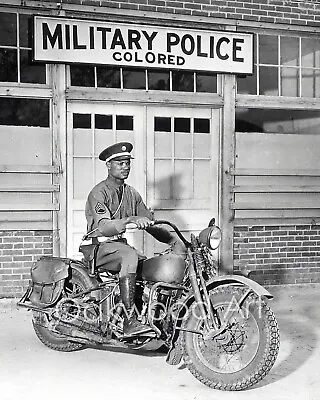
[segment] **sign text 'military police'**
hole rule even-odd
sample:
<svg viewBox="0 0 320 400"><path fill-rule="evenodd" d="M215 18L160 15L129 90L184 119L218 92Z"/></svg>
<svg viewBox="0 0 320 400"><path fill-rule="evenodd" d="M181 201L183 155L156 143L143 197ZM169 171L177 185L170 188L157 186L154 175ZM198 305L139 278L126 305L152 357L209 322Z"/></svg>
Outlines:
<svg viewBox="0 0 320 400"><path fill-rule="evenodd" d="M96 64L104 64L166 68L173 68L222 72L247 73L252 73L252 35L243 33L187 30L147 26L125 25L82 20L70 20L58 18L36 16L35 21L35 60L58 62L76 62Z"/></svg>

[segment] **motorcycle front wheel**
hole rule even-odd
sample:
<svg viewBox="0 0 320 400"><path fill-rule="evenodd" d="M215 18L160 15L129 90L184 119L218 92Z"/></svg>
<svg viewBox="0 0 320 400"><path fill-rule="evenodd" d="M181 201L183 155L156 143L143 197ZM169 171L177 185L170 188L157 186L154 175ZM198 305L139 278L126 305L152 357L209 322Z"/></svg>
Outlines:
<svg viewBox="0 0 320 400"><path fill-rule="evenodd" d="M199 315L196 308L191 309L185 328L188 332L184 332L184 361L189 370L199 381L212 388L227 391L237 391L246 389L256 384L267 375L276 360L279 349L279 331L277 322L273 313L266 303L255 294L251 292L246 299L242 301L244 295L248 291L247 287L226 286L217 288L209 292L214 318L217 328L223 327L221 333L211 338L206 335L203 320ZM194 331L203 332L203 334L194 333Z"/></svg>
<svg viewBox="0 0 320 400"><path fill-rule="evenodd" d="M85 345L81 343L74 342L69 340L64 336L57 333L45 326L40 322L43 318L47 319L46 322L50 323L47 316L43 313L37 311L33 311L33 319L32 321L34 330L37 336L42 343L53 350L65 352L70 352L82 349ZM88 275L81 270L71 268L70 276L66 280L64 290L67 298L82 291L92 288L94 286Z"/></svg>

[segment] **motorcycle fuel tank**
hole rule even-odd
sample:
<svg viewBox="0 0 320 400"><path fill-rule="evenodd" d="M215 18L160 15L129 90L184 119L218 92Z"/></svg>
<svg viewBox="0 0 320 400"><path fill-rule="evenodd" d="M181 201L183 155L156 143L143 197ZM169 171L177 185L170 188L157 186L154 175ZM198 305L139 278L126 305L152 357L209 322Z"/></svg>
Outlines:
<svg viewBox="0 0 320 400"><path fill-rule="evenodd" d="M181 283L183 279L186 265L185 264L185 258L172 253L168 253L153 257L143 261L142 266L141 274L143 279L155 282L177 283Z"/></svg>

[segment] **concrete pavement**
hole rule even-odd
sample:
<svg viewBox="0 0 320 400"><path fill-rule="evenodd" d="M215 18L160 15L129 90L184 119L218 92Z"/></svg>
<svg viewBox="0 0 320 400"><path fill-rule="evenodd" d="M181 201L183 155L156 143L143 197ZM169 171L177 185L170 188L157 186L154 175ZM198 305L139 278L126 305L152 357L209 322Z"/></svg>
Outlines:
<svg viewBox="0 0 320 400"><path fill-rule="evenodd" d="M165 355L161 353L128 353L124 351L87 349L72 353L62 353L53 351L45 347L35 336L31 323L31 313L23 309L16 309L15 300L0 300L0 383L0 400L49 400L64 399L82 400L105 399L200 400L260 399L277 400L295 399L300 400L320 400L320 285L306 285L268 288L276 297L270 304L275 313L279 323L281 335L281 343L279 356L269 375L257 386L244 392L222 392L208 388L199 382L188 372L183 363L179 366L170 366L165 363Z"/></svg>

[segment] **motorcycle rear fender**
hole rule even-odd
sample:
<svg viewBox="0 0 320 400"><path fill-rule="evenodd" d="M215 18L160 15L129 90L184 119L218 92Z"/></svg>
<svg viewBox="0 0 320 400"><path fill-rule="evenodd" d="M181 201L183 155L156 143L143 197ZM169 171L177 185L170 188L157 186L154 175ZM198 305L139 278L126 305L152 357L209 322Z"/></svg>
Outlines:
<svg viewBox="0 0 320 400"><path fill-rule="evenodd" d="M269 299L273 299L273 295L259 284L256 282L246 277L239 275L224 275L222 276L216 277L209 281L206 285L207 290L209 291L216 288L220 286L233 285L240 284L249 288L253 291L260 297L265 297ZM175 323L174 331L169 352L167 356L167 361L169 364L170 356L170 352L176 347L175 344L181 332L179 328L182 324L183 319L186 314L186 310L190 308L193 302L195 301L194 294L190 294L184 301L181 305L178 312ZM182 349L180 355L175 354L176 359L180 359L181 361L182 355Z"/></svg>

